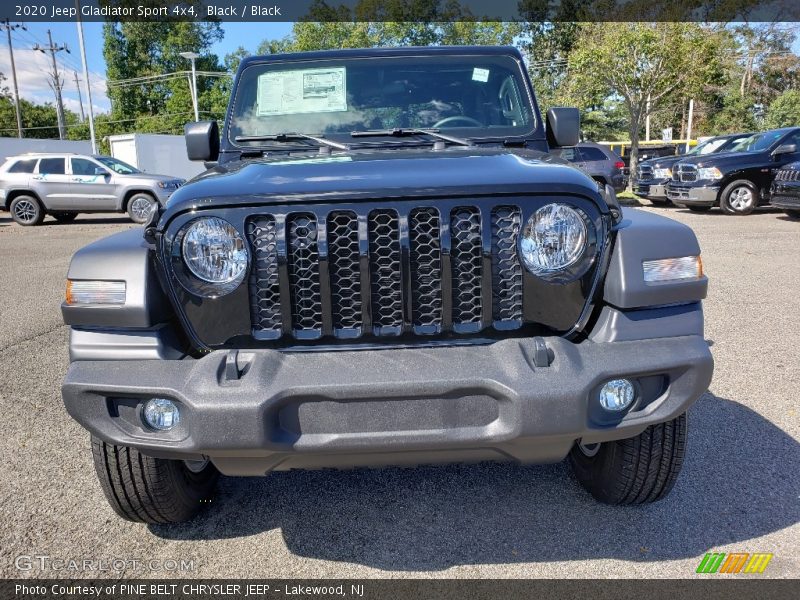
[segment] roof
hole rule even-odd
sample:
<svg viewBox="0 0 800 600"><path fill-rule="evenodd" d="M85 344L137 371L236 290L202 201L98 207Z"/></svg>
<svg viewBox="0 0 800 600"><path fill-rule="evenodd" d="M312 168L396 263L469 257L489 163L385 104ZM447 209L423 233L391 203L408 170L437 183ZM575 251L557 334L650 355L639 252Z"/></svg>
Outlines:
<svg viewBox="0 0 800 600"><path fill-rule="evenodd" d="M336 58L364 58L410 56L432 56L485 55L505 55L521 61L523 57L519 50L512 46L429 46L425 47L391 47L329 50L265 55L247 57L241 61L239 71L254 63L306 60L322 60Z"/></svg>

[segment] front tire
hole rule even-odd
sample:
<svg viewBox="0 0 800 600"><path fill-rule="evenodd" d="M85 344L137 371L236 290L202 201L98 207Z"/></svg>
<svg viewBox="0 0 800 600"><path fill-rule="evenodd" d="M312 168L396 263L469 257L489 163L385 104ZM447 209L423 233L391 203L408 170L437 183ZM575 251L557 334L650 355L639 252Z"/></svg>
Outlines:
<svg viewBox="0 0 800 600"><path fill-rule="evenodd" d="M127 520L144 523L176 523L190 520L209 502L213 494L219 474L211 462L199 465L179 460L160 459L144 455L132 448L110 444L92 436L92 451L95 469L106 499L117 514Z"/></svg>
<svg viewBox="0 0 800 600"><path fill-rule="evenodd" d="M725 214L743 216L752 213L758 204L758 191L755 185L751 182L747 180L737 180L728 185L723 191L720 198L720 207Z"/></svg>
<svg viewBox="0 0 800 600"><path fill-rule="evenodd" d="M37 199L32 196L25 195L21 195L14 198L9 207L12 218L15 222L23 226L35 226L41 224L45 215L44 209Z"/></svg>
<svg viewBox="0 0 800 600"><path fill-rule="evenodd" d="M148 222L152 212L156 205L156 199L148 193L135 193L129 200L127 206L127 214L131 220L138 224L144 224Z"/></svg>
<svg viewBox="0 0 800 600"><path fill-rule="evenodd" d="M794 210L786 209L784 211L787 216L793 219L800 219L800 210Z"/></svg>
<svg viewBox="0 0 800 600"><path fill-rule="evenodd" d="M672 490L682 466L686 444L687 419L685 413L671 421L651 426L637 437L585 446L577 443L570 453L570 461L578 481L597 500L603 503L617 505L650 503L662 499Z"/></svg>

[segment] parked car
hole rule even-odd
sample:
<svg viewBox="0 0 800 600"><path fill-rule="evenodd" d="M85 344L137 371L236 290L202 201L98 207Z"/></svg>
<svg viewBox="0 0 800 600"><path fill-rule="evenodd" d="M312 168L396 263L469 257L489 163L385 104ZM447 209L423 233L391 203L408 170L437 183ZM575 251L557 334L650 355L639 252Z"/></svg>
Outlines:
<svg viewBox="0 0 800 600"><path fill-rule="evenodd" d="M770 201L771 205L782 210L789 216L796 219L800 219L800 161L786 164L777 172L770 191Z"/></svg>
<svg viewBox="0 0 800 600"><path fill-rule="evenodd" d="M638 173L633 185L633 193L639 197L648 199L652 204L663 205L671 203L666 194L666 186L672 177L672 167L678 162L686 158L690 157L731 151L738 142L752 135L751 133L739 133L713 137L699 144L687 153L682 155L660 157L641 161L637 167Z"/></svg>
<svg viewBox="0 0 800 600"><path fill-rule="evenodd" d="M9 211L14 221L25 226L39 225L48 213L63 223L73 221L79 213L94 212L126 212L135 223L145 223L156 204L163 205L171 195L185 181L168 176L143 173L134 167L112 157L62 153L54 154L27 154L8 158L0 168L0 206Z"/></svg>
<svg viewBox="0 0 800 600"><path fill-rule="evenodd" d="M729 152L681 159L672 169L672 178L667 186L667 196L673 203L686 206L691 210L701 212L718 205L726 214L743 215L751 213L756 207L769 203L771 185L776 172L785 165L800 159L800 127L791 127L757 133L740 141Z"/></svg>
<svg viewBox="0 0 800 600"><path fill-rule="evenodd" d="M170 523L191 518L211 498L218 475L261 476L275 470L494 460L554 462L569 456L580 483L599 501L614 504L646 503L664 498L676 482L686 447L686 409L707 390L714 364L704 336L701 301L708 290L695 234L675 220L631 209L623 215L613 191L548 151L578 144L578 109L552 107L542 119L521 52L507 47L345 49L247 58L240 63L221 135L214 121L186 125L188 157L217 165L179 189L142 230L128 230L90 244L72 258L62 313L70 328L70 365L61 390L66 409L91 435L96 472L110 505L124 519ZM276 89L302 90L308 82L310 93L283 97Z"/></svg>
<svg viewBox="0 0 800 600"><path fill-rule="evenodd" d="M555 149L553 153L574 164L585 171L594 179L603 184L610 184L617 193L624 190L627 184L623 170L625 165L619 156L612 151L602 145L589 142L581 142L576 147Z"/></svg>

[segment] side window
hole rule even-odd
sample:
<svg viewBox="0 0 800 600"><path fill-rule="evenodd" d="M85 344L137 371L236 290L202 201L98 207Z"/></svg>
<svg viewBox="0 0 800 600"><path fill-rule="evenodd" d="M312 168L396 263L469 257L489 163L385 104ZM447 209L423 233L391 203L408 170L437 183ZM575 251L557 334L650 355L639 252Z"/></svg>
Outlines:
<svg viewBox="0 0 800 600"><path fill-rule="evenodd" d="M577 162L581 160L577 149L573 147L567 148L561 148L554 152L561 158L570 162Z"/></svg>
<svg viewBox="0 0 800 600"><path fill-rule="evenodd" d="M95 175L95 169L101 168L90 160L79 158L71 158L71 163L72 173L76 175Z"/></svg>
<svg viewBox="0 0 800 600"><path fill-rule="evenodd" d="M600 149L592 147L581 147L580 152L582 156L584 161L603 161L608 160L606 156Z"/></svg>
<svg viewBox="0 0 800 600"><path fill-rule="evenodd" d="M38 159L22 159L13 164L8 170L9 173L33 173L36 163Z"/></svg>
<svg viewBox="0 0 800 600"><path fill-rule="evenodd" d="M800 151L800 131L788 136L781 144L794 144L798 146L796 153Z"/></svg>
<svg viewBox="0 0 800 600"><path fill-rule="evenodd" d="M40 160L39 167L39 174L65 174L65 158L44 158Z"/></svg>

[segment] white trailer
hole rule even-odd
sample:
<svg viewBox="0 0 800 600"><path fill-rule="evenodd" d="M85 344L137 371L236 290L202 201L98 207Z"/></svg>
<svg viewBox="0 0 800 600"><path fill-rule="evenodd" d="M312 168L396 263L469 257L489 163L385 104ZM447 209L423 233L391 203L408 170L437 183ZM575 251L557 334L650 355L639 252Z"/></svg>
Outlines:
<svg viewBox="0 0 800 600"><path fill-rule="evenodd" d="M142 170L147 173L167 175L188 180L205 170L202 163L190 161L187 156L184 137L176 135L150 134L134 134L113 135L108 137L111 155Z"/></svg>

